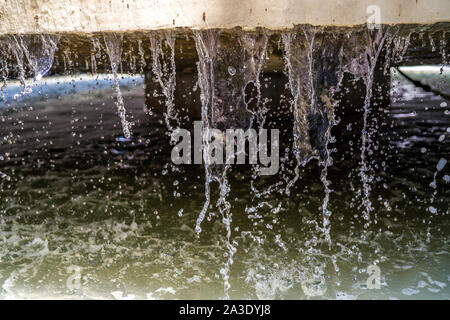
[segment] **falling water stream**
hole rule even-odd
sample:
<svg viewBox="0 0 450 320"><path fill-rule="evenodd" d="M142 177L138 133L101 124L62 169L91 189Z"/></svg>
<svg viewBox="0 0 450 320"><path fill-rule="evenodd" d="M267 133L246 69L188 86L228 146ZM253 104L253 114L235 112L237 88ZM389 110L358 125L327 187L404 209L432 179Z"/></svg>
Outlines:
<svg viewBox="0 0 450 320"><path fill-rule="evenodd" d="M25 35L15 35L7 37L7 45L16 59L16 65L18 69L18 75L23 87L22 93L14 95L14 99L16 99L32 92L33 86L45 76L52 66L55 52L58 40L58 36L44 35L35 36ZM33 73L33 82L30 84L26 84L25 78L26 76L24 66L24 57L25 57ZM4 82L6 82L6 77L4 77Z"/></svg>
<svg viewBox="0 0 450 320"><path fill-rule="evenodd" d="M390 27L342 29L299 26L284 32L227 30L159 31L143 34L104 33L87 38L85 46L74 45L62 35L9 35L0 39L0 76L2 80L0 110L0 298L66 297L71 298L234 298L287 299L310 298L342 299L365 298L450 298L449 211L448 137L450 126L448 92L450 87L446 32L424 34L424 28ZM280 140L271 135L270 147L279 147L280 163L276 175L262 175L263 165L238 148L229 153L221 143L229 144L228 129L247 131L245 147L251 147L251 133L258 135L258 148L268 135L266 129L279 129ZM172 132L183 127L201 136L202 145L193 151L193 165L176 165L171 162ZM422 73L407 72L415 80L422 75L424 87L418 87L394 69L419 48L430 51L442 58L440 67L427 66ZM375 290L368 279L375 267L381 271ZM235 165L230 162L245 156L246 165ZM114 97L116 109L108 107L112 101L104 97Z"/></svg>
<svg viewBox="0 0 450 320"><path fill-rule="evenodd" d="M150 39L152 55L152 69L157 81L161 87L163 95L165 99L166 108L165 117L165 121L170 133L173 129L173 126L170 121L175 121L176 127L180 126L179 121L177 121L177 116L174 104L174 97L176 82L175 50L175 36L168 32L163 34L155 32L150 35ZM167 63L164 59L163 42L170 48L170 63Z"/></svg>
<svg viewBox="0 0 450 320"><path fill-rule="evenodd" d="M287 187L287 195L291 194L289 190L299 179L299 165L305 166L312 158L318 159L320 164L323 168L320 177L324 187L325 195L322 206L323 218L323 231L325 232L327 241L330 241L329 234L329 217L331 213L327 206L330 194L329 183L327 179L327 167L333 163L328 147L331 137L331 128L334 123L334 108L336 104L333 97L341 82L343 73L340 67L341 43L342 39L331 37L315 29L306 29L299 32L283 34L283 41L285 49L285 58L288 71L289 85L293 97L292 108L294 116L294 144L293 149L297 162L294 179L290 181Z"/></svg>
<svg viewBox="0 0 450 320"><path fill-rule="evenodd" d="M216 180L219 184L219 196L216 205L226 229L227 247L229 251L225 268L221 269L221 273L225 282L225 293L229 291L229 269L233 262L233 257L236 250L236 242L231 239L232 229L231 225L232 221L231 205L227 199L230 189L227 175L231 168L227 161L223 164L212 162L213 152L218 152L214 141L226 139L224 131L228 129L251 129L256 118L262 126L264 117L259 107L260 93L260 84L259 79L265 56L265 47L267 43L267 38L264 34L241 35L227 41L220 37L220 32L207 30L194 32L197 51L199 57L198 68L199 85L201 90L201 96L202 108L201 112L204 149L203 154L205 162L205 203L197 220L196 231L201 233L201 224L204 219L211 201L210 196L210 184ZM256 97L258 110L250 110L246 90L248 83L256 84ZM234 152L229 156L234 158L239 155ZM214 139L209 138L214 134Z"/></svg>
<svg viewBox="0 0 450 320"><path fill-rule="evenodd" d="M117 100L116 105L118 112L119 117L122 125L124 137L129 139L131 135L130 127L130 123L126 120L126 111L122 95L119 84L119 77L118 73L119 67L121 63L122 51L122 35L117 35L115 33L104 35L104 40L111 63L111 68L113 73L114 81L114 88Z"/></svg>

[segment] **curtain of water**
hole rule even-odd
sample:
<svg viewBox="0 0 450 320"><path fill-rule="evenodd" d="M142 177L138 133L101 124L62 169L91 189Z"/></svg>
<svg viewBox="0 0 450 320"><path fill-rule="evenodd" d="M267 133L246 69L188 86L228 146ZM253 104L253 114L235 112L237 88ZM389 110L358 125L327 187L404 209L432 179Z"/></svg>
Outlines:
<svg viewBox="0 0 450 320"><path fill-rule="evenodd" d="M294 121L294 153L296 161L295 177L287 185L286 194L299 178L299 167L314 159L318 160L321 170L320 179L323 185L325 194L322 203L322 225L319 229L324 232L326 241L330 242L330 212L328 205L331 190L327 175L328 167L332 165L331 150L328 145L333 142L331 131L335 122L336 94L340 87L344 72L348 72L363 80L365 87L363 110L363 128L361 134L361 161L358 169L363 191L362 200L365 229L370 226L374 209L371 199L372 184L375 178L370 157L374 151L372 133L376 130L371 119L375 111L372 107L372 101L376 92L374 86L377 64L384 60L383 71L388 73L391 63L400 63L410 43L410 35L399 37L397 29L387 28L368 30L363 36L350 32L346 34L326 32L320 28L304 27L291 32L283 32L284 60L292 97L292 109ZM225 129L251 129L256 123L261 130L266 122L266 107L262 101L260 77L267 55L268 35L259 33L241 33L234 37L223 37L218 30L194 31L194 38L199 59L198 66L198 82L201 90L203 149L205 176L205 202L196 222L196 232L201 233L201 225L211 206L210 184L215 181L219 183L219 196L215 205L219 212L226 230L227 261L221 271L227 297L230 286L229 275L237 244L232 238L232 212L228 197L231 187L226 175L231 169L230 165L212 161L218 151L209 137L214 129L219 130L215 138L225 140L223 133ZM48 73L53 63L58 37L45 35L31 36L16 35L7 37L0 45L0 55L14 57L17 75L24 89L18 96L30 93L35 83ZM178 117L174 107L174 96L176 80L175 57L175 35L157 32L150 35L152 58L152 70L166 100L165 118L168 129L172 130L174 122L179 125ZM104 38L113 73L117 107L125 137L131 137L130 124L126 119L126 112L122 95L120 90L118 69L122 60L122 35L108 33ZM438 213L432 205L436 196L436 177L447 163L443 157L437 164L431 187L433 191L428 209L431 214ZM10 69L6 58L0 61L0 75L3 82L1 93L5 102L4 91ZM93 50L91 54L91 68L93 73L97 73L97 60L101 50L99 40L93 39ZM439 46L443 64L447 64L445 32ZM142 42L138 39L138 53L143 67L145 63ZM33 72L33 84L29 85L25 81L27 67ZM130 53L131 69L136 70L134 53ZM319 269L312 278L323 279L323 269ZM251 98L246 90L251 82L255 87ZM265 203L261 202L247 213L255 213ZM10 179L5 173L0 172L0 179ZM252 184L252 190L257 196L261 194ZM434 39L430 37L431 43L435 51ZM255 180L258 171L255 165ZM262 193L271 193L270 188ZM305 292L311 289L305 285Z"/></svg>

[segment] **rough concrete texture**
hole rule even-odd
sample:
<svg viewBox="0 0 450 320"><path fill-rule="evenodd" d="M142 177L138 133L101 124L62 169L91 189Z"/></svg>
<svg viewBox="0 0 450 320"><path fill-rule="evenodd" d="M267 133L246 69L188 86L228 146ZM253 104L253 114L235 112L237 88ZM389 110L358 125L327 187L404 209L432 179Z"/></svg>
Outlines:
<svg viewBox="0 0 450 320"><path fill-rule="evenodd" d="M254 29L261 26L270 29L285 29L301 24L336 26L348 26L364 24L368 21L377 23L390 24L406 23L411 24L425 24L450 21L450 0L244 0L84 0L0 0L0 34L17 33L44 33L65 32L88 33L111 31L140 31L180 27L197 29L210 28L226 28L241 27L245 29Z"/></svg>

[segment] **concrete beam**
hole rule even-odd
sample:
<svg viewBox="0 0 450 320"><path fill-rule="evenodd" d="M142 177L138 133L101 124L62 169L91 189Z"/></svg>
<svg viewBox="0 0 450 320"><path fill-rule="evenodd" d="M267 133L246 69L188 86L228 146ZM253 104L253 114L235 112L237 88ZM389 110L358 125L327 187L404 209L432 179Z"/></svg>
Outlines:
<svg viewBox="0 0 450 320"><path fill-rule="evenodd" d="M0 34L19 33L79 33L143 31L182 27L195 29L214 28L230 28L239 27L250 30L260 27L277 30L291 28L295 25L306 24L332 26L351 26L364 24L369 20L383 24L427 24L450 21L450 0L245 0L108 0L0 0Z"/></svg>

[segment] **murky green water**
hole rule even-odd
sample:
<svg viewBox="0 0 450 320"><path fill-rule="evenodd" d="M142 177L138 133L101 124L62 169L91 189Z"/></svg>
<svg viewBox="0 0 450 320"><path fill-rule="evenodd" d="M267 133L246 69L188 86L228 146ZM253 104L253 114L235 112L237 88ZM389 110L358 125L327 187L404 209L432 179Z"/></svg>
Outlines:
<svg viewBox="0 0 450 320"><path fill-rule="evenodd" d="M134 121L132 138L124 140L109 89L97 89L71 94L24 100L0 110L0 170L4 175L0 181L0 298L77 298L220 299L224 297L224 283L220 272L227 260L226 231L220 215L213 206L202 225L202 231L198 236L193 228L204 201L204 168L199 165L172 166L166 129L160 116L146 113L142 80L135 78L136 84L122 89L130 121ZM253 179L250 166L237 166L228 174L231 190L228 197L233 215L231 240L237 249L229 272L231 288L227 293L233 299L302 299L309 298L340 299L450 299L449 206L449 165L436 175L436 190L430 187L439 159L449 159L450 102L401 81L395 84L394 100L388 115L388 134L376 141L372 161L375 171L370 198L374 207L369 227L364 228L361 199L361 183L358 174L360 146L360 132L352 136L351 124L359 115L345 118L333 129L336 135L334 163L328 170L331 192L328 208L331 212L331 242L327 243L321 230L324 191L317 162L313 160L304 168L289 197L280 192L293 175L293 159L285 159L277 176ZM371 264L380 267L381 289L368 288L368 268ZM288 147L292 133L287 129L283 134ZM429 78L439 81L444 77L429 71ZM218 199L217 185L212 184L212 199ZM268 123L270 127L284 126L281 121ZM288 105L277 108L280 114L290 109ZM429 212L430 205L438 211L435 215ZM252 186L263 193L251 192Z"/></svg>

